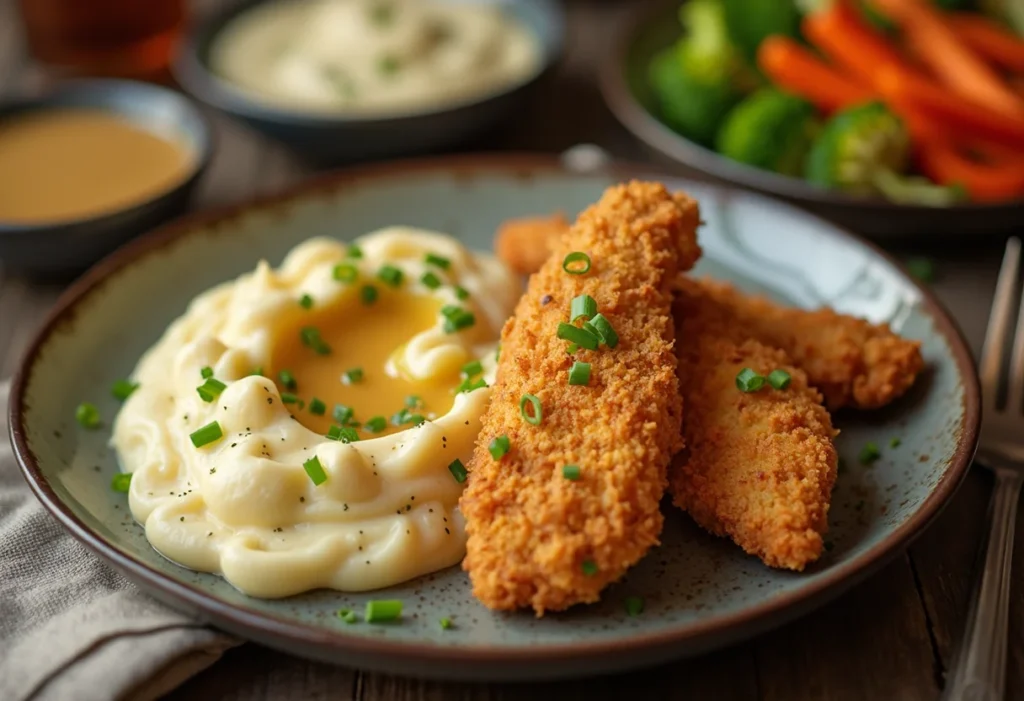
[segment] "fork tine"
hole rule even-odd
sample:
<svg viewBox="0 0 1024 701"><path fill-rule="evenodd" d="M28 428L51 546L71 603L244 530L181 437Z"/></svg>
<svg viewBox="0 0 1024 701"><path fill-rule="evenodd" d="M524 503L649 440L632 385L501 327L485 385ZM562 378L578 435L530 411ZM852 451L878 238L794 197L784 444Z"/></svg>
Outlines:
<svg viewBox="0 0 1024 701"><path fill-rule="evenodd" d="M1012 318L1012 307L1020 263L1021 243L1018 238L1013 237L1008 240L997 283L993 304L983 347L980 373L983 401L986 406L994 408L997 400L999 378L1004 345Z"/></svg>
<svg viewBox="0 0 1024 701"><path fill-rule="evenodd" d="M1024 408L1024 289L1021 290L1022 297L1017 319L1017 325L1014 338L1010 370L1008 399L1007 408L1015 413L1021 412Z"/></svg>

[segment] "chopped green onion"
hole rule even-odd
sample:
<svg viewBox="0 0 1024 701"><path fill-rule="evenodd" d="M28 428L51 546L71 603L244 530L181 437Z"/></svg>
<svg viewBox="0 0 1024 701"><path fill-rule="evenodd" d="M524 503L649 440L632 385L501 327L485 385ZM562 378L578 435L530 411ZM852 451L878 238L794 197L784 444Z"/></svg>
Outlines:
<svg viewBox="0 0 1024 701"><path fill-rule="evenodd" d="M217 421L213 421L190 434L190 440L196 448L200 448L219 440L223 437L223 432L221 426Z"/></svg>
<svg viewBox="0 0 1024 701"><path fill-rule="evenodd" d="M595 575L599 572L598 567L594 561L589 559L583 561L581 568L584 575L590 577Z"/></svg>
<svg viewBox="0 0 1024 701"><path fill-rule="evenodd" d="M202 379L208 379L214 376L214 370L209 366L204 366L200 371Z"/></svg>
<svg viewBox="0 0 1024 701"><path fill-rule="evenodd" d="M343 443L350 443L359 441L359 437L355 429L349 426L340 426L334 425L329 428L326 437L331 440L339 441Z"/></svg>
<svg viewBox="0 0 1024 701"><path fill-rule="evenodd" d="M336 404L333 409L332 414L335 421L342 425L346 425L350 423L354 416L354 411L352 408L342 404Z"/></svg>
<svg viewBox="0 0 1024 701"><path fill-rule="evenodd" d="M317 456L314 456L303 463L303 468L315 486L323 484L327 479L327 475Z"/></svg>
<svg viewBox="0 0 1024 701"><path fill-rule="evenodd" d="M628 616L638 616L644 611L644 599L638 596L630 596L625 598L625 608Z"/></svg>
<svg viewBox="0 0 1024 701"><path fill-rule="evenodd" d="M301 400L296 394L289 392L283 392L280 394L281 400L284 404L297 404L301 402Z"/></svg>
<svg viewBox="0 0 1024 701"><path fill-rule="evenodd" d="M618 345L619 339L618 335L608 320L602 314L598 314L590 319L590 324L596 332L600 339L608 348L613 349Z"/></svg>
<svg viewBox="0 0 1024 701"><path fill-rule="evenodd" d="M593 297L585 294L574 297L571 301L570 310L570 322L574 321L578 318L583 317L589 319L593 317L597 314L597 304Z"/></svg>
<svg viewBox="0 0 1024 701"><path fill-rule="evenodd" d="M352 259L363 259L363 253L361 249L358 245L354 244L350 244L346 251L346 257Z"/></svg>
<svg viewBox="0 0 1024 701"><path fill-rule="evenodd" d="M571 464L563 466L562 470L562 474L565 479L572 481L578 481L581 475L580 469L578 465Z"/></svg>
<svg viewBox="0 0 1024 701"><path fill-rule="evenodd" d="M451 263L449 259L437 255L429 252L425 257L425 262L445 270L449 269Z"/></svg>
<svg viewBox="0 0 1024 701"><path fill-rule="evenodd" d="M367 602L364 618L366 622L371 623L394 621L401 617L402 609L402 602L399 600L372 600Z"/></svg>
<svg viewBox="0 0 1024 701"><path fill-rule="evenodd" d="M374 304L378 298L378 290L372 285L366 285L361 288L360 293L361 300L363 304L368 306Z"/></svg>
<svg viewBox="0 0 1024 701"><path fill-rule="evenodd" d="M337 612L337 616L343 621L348 624L352 624L357 622L358 618L356 613L352 610L343 608Z"/></svg>
<svg viewBox="0 0 1024 701"><path fill-rule="evenodd" d="M461 460L456 459L451 463L449 464L448 469L456 481L461 484L465 482L467 478L467 471Z"/></svg>
<svg viewBox="0 0 1024 701"><path fill-rule="evenodd" d="M583 386L588 385L591 377L591 364L585 362L575 361L569 370L568 379L568 385Z"/></svg>
<svg viewBox="0 0 1024 701"><path fill-rule="evenodd" d="M320 331L316 327L310 326L301 328L300 335L302 343L311 349L316 353L320 355L326 355L330 354L331 350L330 346L321 338Z"/></svg>
<svg viewBox="0 0 1024 701"><path fill-rule="evenodd" d="M579 328L567 323L561 322L557 328L557 337L561 339L569 341L576 344L580 347L590 350L597 350L599 343L599 339L597 335L585 329Z"/></svg>
<svg viewBox="0 0 1024 701"><path fill-rule="evenodd" d="M457 285L453 288L457 298L464 301L470 297L470 293L464 288Z"/></svg>
<svg viewBox="0 0 1024 701"><path fill-rule="evenodd" d="M898 437L894 437L890 439L889 444L891 448L896 448L900 446L901 444L901 439Z"/></svg>
<svg viewBox="0 0 1024 701"><path fill-rule="evenodd" d="M442 285L442 281L432 272L428 271L421 276L420 280L423 285L433 290L438 288Z"/></svg>
<svg viewBox="0 0 1024 701"><path fill-rule="evenodd" d="M765 385L766 378L749 368L744 368L737 374L735 382L737 386L742 392L747 393L755 392L759 390Z"/></svg>
<svg viewBox="0 0 1024 701"><path fill-rule="evenodd" d="M98 428L101 424L100 414L98 409L93 403L84 402L76 408L75 416L76 420L83 428L92 429Z"/></svg>
<svg viewBox="0 0 1024 701"><path fill-rule="evenodd" d="M386 429L387 422L384 416L374 416L364 422L363 426L364 430L373 433L377 433Z"/></svg>
<svg viewBox="0 0 1024 701"><path fill-rule="evenodd" d="M788 388L791 382L791 376L786 370L777 369L768 374L767 381L775 390L784 390Z"/></svg>
<svg viewBox="0 0 1024 701"><path fill-rule="evenodd" d="M346 283L353 283L358 277L358 270L356 266L350 263L343 263L336 265L333 269L333 278L338 281Z"/></svg>
<svg viewBox="0 0 1024 701"><path fill-rule="evenodd" d="M352 385L361 382L364 378L364 372L361 367L357 367L346 370L341 377L342 383L346 385Z"/></svg>
<svg viewBox="0 0 1024 701"><path fill-rule="evenodd" d="M524 394L520 401L520 409L522 418L528 423L532 425L540 425L543 419L543 412L541 402L537 396L530 394ZM532 408L532 412L527 410L528 404Z"/></svg>
<svg viewBox="0 0 1024 701"><path fill-rule="evenodd" d="M568 355L572 355L579 350L579 345L575 343L571 343L567 346L566 351Z"/></svg>
<svg viewBox="0 0 1024 701"><path fill-rule="evenodd" d="M261 366L257 366L250 374L250 376L263 376L263 367Z"/></svg>
<svg viewBox="0 0 1024 701"><path fill-rule="evenodd" d="M141 384L127 380L116 380L112 386L111 393L113 397L121 401L126 400L134 391L138 389Z"/></svg>
<svg viewBox="0 0 1024 701"><path fill-rule="evenodd" d="M293 374L288 369L283 369L278 374L278 378L282 385L287 389L293 391L297 390L297 382Z"/></svg>
<svg viewBox="0 0 1024 701"><path fill-rule="evenodd" d="M467 378L460 383L456 388L455 393L457 394L465 392L471 392L477 389L484 388L488 386L485 380L481 377L473 381Z"/></svg>
<svg viewBox="0 0 1024 701"><path fill-rule="evenodd" d="M415 395L410 395L405 398L404 403L407 408L414 409L421 408L424 406L423 401L419 396Z"/></svg>
<svg viewBox="0 0 1024 701"><path fill-rule="evenodd" d="M859 453L858 458L859 462L864 465L868 465L880 459L881 453L877 445L873 442L869 442L864 445Z"/></svg>
<svg viewBox="0 0 1024 701"><path fill-rule="evenodd" d="M483 367L479 360L474 360L464 365L461 369L461 376L465 379L471 378L483 372Z"/></svg>
<svg viewBox="0 0 1024 701"><path fill-rule="evenodd" d="M502 435L494 438L489 445L489 451L494 460L501 460L508 452L510 448L510 442L507 435Z"/></svg>
<svg viewBox="0 0 1024 701"><path fill-rule="evenodd" d="M226 388L226 384L212 377L205 380L203 384L196 388L199 395L202 400L207 403L213 402Z"/></svg>
<svg viewBox="0 0 1024 701"><path fill-rule="evenodd" d="M914 258L906 261L906 267L910 275L921 282L928 283L933 282L935 278L935 267L933 261L927 258Z"/></svg>
<svg viewBox="0 0 1024 701"><path fill-rule="evenodd" d="M450 618L444 617L439 620L439 624L442 629L447 630L452 628L452 622Z"/></svg>
<svg viewBox="0 0 1024 701"><path fill-rule="evenodd" d="M563 260L563 270L570 274L577 275L581 275L590 271L591 267L591 258L585 253L577 251L569 253ZM578 263L582 263L582 265L575 265Z"/></svg>
<svg viewBox="0 0 1024 701"><path fill-rule="evenodd" d="M308 294L304 294L300 297L299 302L300 306L305 309L311 309L314 303L313 298Z"/></svg>
<svg viewBox="0 0 1024 701"><path fill-rule="evenodd" d="M402 408L391 417L391 423L396 426L410 424L418 425L422 423L426 420L423 415L410 413L407 408Z"/></svg>
<svg viewBox="0 0 1024 701"><path fill-rule="evenodd" d="M309 412L315 415L322 416L326 413L326 406L324 402L318 398L315 397L310 400L308 407Z"/></svg>
<svg viewBox="0 0 1024 701"><path fill-rule="evenodd" d="M130 490L130 484L132 477L132 473L117 473L112 478L111 487L115 492L126 493Z"/></svg>
<svg viewBox="0 0 1024 701"><path fill-rule="evenodd" d="M377 277L392 287L399 287L403 280L403 274L402 270L394 266L385 263L378 272Z"/></svg>
<svg viewBox="0 0 1024 701"><path fill-rule="evenodd" d="M471 327L475 324L475 315L471 312L459 307L452 305L447 305L440 310L445 319L443 330L447 333L453 333Z"/></svg>

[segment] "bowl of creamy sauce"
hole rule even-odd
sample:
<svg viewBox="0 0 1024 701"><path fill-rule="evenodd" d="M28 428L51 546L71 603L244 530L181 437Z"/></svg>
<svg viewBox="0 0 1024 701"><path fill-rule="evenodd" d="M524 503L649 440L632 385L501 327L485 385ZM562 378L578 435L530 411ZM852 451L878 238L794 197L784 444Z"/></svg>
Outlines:
<svg viewBox="0 0 1024 701"><path fill-rule="evenodd" d="M512 312L521 290L520 280L492 256L473 252L443 233L393 226L368 234L349 245L330 239L312 239L293 249L276 270L263 262L251 272L199 295L139 362L131 376L132 390L115 420L111 442L129 479L129 505L153 547L171 560L194 570L217 573L247 595L273 599L320 588L348 591L376 590L457 564L464 557L465 531L457 505L495 371L501 326Z"/></svg>
<svg viewBox="0 0 1024 701"><path fill-rule="evenodd" d="M516 111L517 100L527 86L534 84L559 55L564 22L557 0L477 0L265 0L230 10L201 27L187 41L174 67L179 82L196 97L242 119L319 161L332 162L421 151L455 142Z"/></svg>

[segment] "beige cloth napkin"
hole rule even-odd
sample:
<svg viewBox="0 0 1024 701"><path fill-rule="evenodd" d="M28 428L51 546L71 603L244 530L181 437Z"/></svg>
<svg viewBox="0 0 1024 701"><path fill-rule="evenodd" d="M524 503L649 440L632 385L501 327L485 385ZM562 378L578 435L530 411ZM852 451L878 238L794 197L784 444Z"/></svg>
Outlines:
<svg viewBox="0 0 1024 701"><path fill-rule="evenodd" d="M80 544L49 515L29 491L10 450L7 422L8 383L0 383L0 697L3 701L52 700L98 701L115 699L146 700L159 697L217 660L223 651L241 642L205 627L151 599Z"/></svg>

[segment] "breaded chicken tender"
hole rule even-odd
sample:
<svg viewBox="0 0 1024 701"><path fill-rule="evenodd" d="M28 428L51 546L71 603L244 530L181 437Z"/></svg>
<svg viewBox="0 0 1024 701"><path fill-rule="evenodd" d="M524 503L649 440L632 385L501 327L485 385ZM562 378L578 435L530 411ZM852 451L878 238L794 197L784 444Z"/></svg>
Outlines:
<svg viewBox="0 0 1024 701"><path fill-rule="evenodd" d="M679 273L690 268L700 254L695 235L699 217L696 202L682 195L672 195L660 184L634 182L608 189L598 203L582 213L531 281L513 316L504 327L496 382L471 464L468 484L459 505L467 523L467 555L463 564L472 581L474 595L491 609L533 608L538 615L597 600L602 589L619 578L657 542L663 524L659 504L667 485L666 467L680 447L682 401L678 386L671 301ZM567 354L567 343L555 336L560 322L569 322L571 299L589 294L620 337L616 346ZM562 269L566 254L576 251L587 252L592 262L588 273L574 276ZM538 426L524 421L519 402L528 393L540 399L543 416ZM576 361L592 364L588 385L568 385L569 367ZM493 439L508 437L509 451L498 460L488 451ZM565 465L579 466L578 480L565 477Z"/></svg>
<svg viewBox="0 0 1024 701"><path fill-rule="evenodd" d="M550 216L525 217L507 220L499 227L495 237L495 252L502 261L513 270L524 275L531 274L539 269L549 256L552 248L560 237L569 229L569 223L561 212Z"/></svg>
<svg viewBox="0 0 1024 701"><path fill-rule="evenodd" d="M832 487L836 478L837 454L832 440L836 434L820 394L808 385L807 375L790 361L785 352L748 338L726 303L706 294L706 287L687 279L675 304L681 384L686 412L682 428L686 447L676 458L669 471L670 489L675 504L688 512L699 525L717 535L728 536L748 553L759 556L768 566L798 570L821 556ZM767 384L759 391L746 393L737 388L736 377L746 367L764 376L781 369L790 375L789 387L779 390Z"/></svg>

